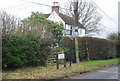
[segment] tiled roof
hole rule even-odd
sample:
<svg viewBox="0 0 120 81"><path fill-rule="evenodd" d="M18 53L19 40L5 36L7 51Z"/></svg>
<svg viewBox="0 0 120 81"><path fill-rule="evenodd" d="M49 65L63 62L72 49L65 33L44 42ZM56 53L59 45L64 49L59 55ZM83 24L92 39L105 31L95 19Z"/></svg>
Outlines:
<svg viewBox="0 0 120 81"><path fill-rule="evenodd" d="M48 18L50 14L43 14L44 17Z"/></svg>
<svg viewBox="0 0 120 81"><path fill-rule="evenodd" d="M71 17L63 14L61 13L57 13L63 20L66 24L67 24L75 26L75 22L74 18ZM50 15L51 14L43 14L43 17L44 15L47 19ZM79 23L79 26L84 29L85 29L81 23Z"/></svg>

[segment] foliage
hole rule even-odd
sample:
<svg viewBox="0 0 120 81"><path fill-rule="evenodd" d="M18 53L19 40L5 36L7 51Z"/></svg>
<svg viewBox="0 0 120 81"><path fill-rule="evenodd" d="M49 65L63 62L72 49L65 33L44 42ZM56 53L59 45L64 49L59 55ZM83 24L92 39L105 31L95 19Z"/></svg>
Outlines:
<svg viewBox="0 0 120 81"><path fill-rule="evenodd" d="M75 40L68 37L62 37L60 44L60 48L62 48L65 53L66 57L66 60L69 61L71 60L75 62L75 46L74 42Z"/></svg>
<svg viewBox="0 0 120 81"><path fill-rule="evenodd" d="M118 33L110 33L109 35L108 33L107 39L114 40L120 40L120 37Z"/></svg>
<svg viewBox="0 0 120 81"><path fill-rule="evenodd" d="M78 50L81 50L79 51L86 50L83 52L87 55L88 53L89 55L90 60L97 60L106 59L115 58L116 56L116 51L114 50L116 50L114 41L110 41L105 39L96 38L92 37L81 37L80 39L79 37L79 42L81 42L81 44L79 46L82 48ZM87 43L87 44L84 42L85 40ZM88 49L85 49L86 48Z"/></svg>
<svg viewBox="0 0 120 81"><path fill-rule="evenodd" d="M56 22L53 24L51 24L53 37L54 39L54 46L58 46L61 39L63 35L62 32L63 28L63 24L61 22L60 24ZM49 20L49 22L50 22L50 21Z"/></svg>
<svg viewBox="0 0 120 81"><path fill-rule="evenodd" d="M4 27L7 31L7 32L11 32L10 34L8 33L4 33L3 36L3 40L2 38L3 43L2 48L3 46L3 60L2 58L3 64L2 68L16 68L26 66L33 66L42 65L46 65L46 63L48 56L51 52L51 48L52 44L54 48L54 46L58 46L61 39L62 35L63 24L61 23L54 22L46 19L41 13L37 12L32 12L31 16L28 16L30 17L24 19L19 22L17 26L19 26L15 29L15 33L14 31L10 31L13 29L8 30L10 28L14 26L12 25L10 25L8 29L5 28L8 24L7 22L5 27L4 25L3 28L4 30ZM13 22L15 26L17 24Z"/></svg>
<svg viewBox="0 0 120 81"><path fill-rule="evenodd" d="M91 37L78 37L79 47L79 57L81 61L86 60L88 59L88 53L89 55L89 59L91 60L97 60L108 59L115 58L116 56L116 45L114 41L112 41L104 39L97 38ZM66 37L62 39L61 44L62 48L65 50L67 59L71 58L69 57L71 56L73 61L75 62L75 50L74 41L72 42L70 42L70 38L68 37ZM72 48L70 47L71 45L72 47ZM73 53L72 54L72 55L69 54ZM74 52L71 52L72 51Z"/></svg>
<svg viewBox="0 0 120 81"><path fill-rule="evenodd" d="M46 64L47 57L50 52L50 48L44 43L41 41L45 41L43 40L45 39L41 40L40 36L35 36L31 34L28 34L23 36L21 35L3 35L3 37L2 42L3 40L2 47L3 56L2 60L3 64L2 67L5 68L17 68L25 66L39 66L37 65L41 66Z"/></svg>
<svg viewBox="0 0 120 81"><path fill-rule="evenodd" d="M54 48L52 48L52 54L57 54L62 53L62 49L58 47Z"/></svg>
<svg viewBox="0 0 120 81"><path fill-rule="evenodd" d="M34 20L39 22L43 22L43 23L47 22L47 20L44 16L43 17L41 13L37 12L31 12L31 16L27 18L30 20Z"/></svg>
<svg viewBox="0 0 120 81"><path fill-rule="evenodd" d="M116 47L117 51L116 49L117 57L119 57L120 59L120 41L116 41Z"/></svg>
<svg viewBox="0 0 120 81"><path fill-rule="evenodd" d="M23 20L22 21L21 25L22 25L20 28L20 29L23 28L25 29L20 30L26 32L32 31L33 34L36 34L41 36L41 37L46 39L47 38L48 39L49 37L49 40L53 41L53 45L56 46L57 46L60 41L60 40L62 36L63 24L61 23L54 22L50 20L48 20L43 16L44 15L38 12L32 12L31 16Z"/></svg>
<svg viewBox="0 0 120 81"><path fill-rule="evenodd" d="M108 33L107 39L112 40L114 41L116 45L116 46L117 51L116 49L117 57L120 57L120 50L119 52L120 48L120 33L110 33L109 35Z"/></svg>

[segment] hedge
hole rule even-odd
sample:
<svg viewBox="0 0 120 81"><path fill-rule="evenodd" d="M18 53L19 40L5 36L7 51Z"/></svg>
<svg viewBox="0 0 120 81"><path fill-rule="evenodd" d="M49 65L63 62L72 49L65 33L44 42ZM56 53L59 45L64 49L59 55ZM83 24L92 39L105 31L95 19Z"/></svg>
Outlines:
<svg viewBox="0 0 120 81"><path fill-rule="evenodd" d="M116 42L117 56L119 59L120 57L120 41L119 40L114 42Z"/></svg>
<svg viewBox="0 0 120 81"><path fill-rule="evenodd" d="M108 59L115 58L116 56L116 45L114 41L106 40L108 39L103 39L92 37L78 37L79 47L79 56L80 60L79 58L80 61L87 60L88 60L88 53L89 55L89 59L92 60L99 60ZM69 61L70 57L74 63L75 61L75 44L74 37L72 41L69 37L63 37L61 41L61 43L60 47L64 49L66 56L67 61Z"/></svg>
<svg viewBox="0 0 120 81"><path fill-rule="evenodd" d="M8 68L15 68L30 66L44 66L46 65L46 61L48 56L49 53L50 55L51 50L49 46L47 46L44 42L43 44L44 38L42 41L40 37L41 36L36 36L26 35L22 36L24 35L19 36L21 35L3 35L2 42L2 54L3 52L2 59L2 64L3 62L2 67L3 69Z"/></svg>
<svg viewBox="0 0 120 81"><path fill-rule="evenodd" d="M49 55L52 53L51 48L51 41L45 39L41 39L40 36L36 36L28 34L29 35L3 35L2 42L2 54L3 52L2 59L2 67L3 69L12 68L16 68L30 66L45 66ZM92 60L100 60L107 59L116 58L116 53L118 53L119 51L116 52L116 48L120 47L119 46L119 44L117 44L113 41L107 40L108 39L103 39L91 37L78 37L79 45L79 60L82 61L87 60L88 56L88 52L89 54L89 59ZM64 50L66 57L66 59L67 61L72 60L74 63L75 61L75 42L74 38L72 39L68 37L63 37L60 42L59 47L59 49L53 51L55 51L55 52L60 50ZM120 54L117 54L117 58L119 55Z"/></svg>
<svg viewBox="0 0 120 81"><path fill-rule="evenodd" d="M110 40L97 38L93 37L80 37L79 39L78 37L79 43L79 47L80 55L83 57L80 57L86 60L87 54L89 54L89 59L92 60L99 60L108 59L115 58L116 57L116 53L115 42Z"/></svg>

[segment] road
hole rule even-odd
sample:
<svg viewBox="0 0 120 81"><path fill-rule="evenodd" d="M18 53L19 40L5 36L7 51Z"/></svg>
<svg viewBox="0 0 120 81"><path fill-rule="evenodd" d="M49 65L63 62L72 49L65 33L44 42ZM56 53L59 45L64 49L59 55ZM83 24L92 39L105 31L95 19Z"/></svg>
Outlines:
<svg viewBox="0 0 120 81"><path fill-rule="evenodd" d="M118 79L118 66L113 66L115 67L111 67L101 70L100 70L93 72L88 73L78 76L70 78L72 79Z"/></svg>

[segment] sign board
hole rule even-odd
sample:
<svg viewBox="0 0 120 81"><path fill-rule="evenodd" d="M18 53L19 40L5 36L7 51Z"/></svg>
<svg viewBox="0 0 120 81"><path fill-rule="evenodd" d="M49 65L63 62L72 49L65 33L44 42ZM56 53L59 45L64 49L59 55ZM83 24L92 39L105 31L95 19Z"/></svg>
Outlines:
<svg viewBox="0 0 120 81"><path fill-rule="evenodd" d="M63 53L59 54L56 54L56 65L58 70L59 68L59 60L62 59L64 60L64 67L66 67L66 63L65 54Z"/></svg>
<svg viewBox="0 0 120 81"><path fill-rule="evenodd" d="M65 58L65 54L58 54L58 59L64 59Z"/></svg>
<svg viewBox="0 0 120 81"><path fill-rule="evenodd" d="M72 36L76 37L80 34L78 32L74 31L72 32Z"/></svg>
<svg viewBox="0 0 120 81"><path fill-rule="evenodd" d="M63 30L62 33L68 35L70 35L70 30Z"/></svg>
<svg viewBox="0 0 120 81"><path fill-rule="evenodd" d="M76 27L72 27L73 30L78 30L79 26L74 26Z"/></svg>

